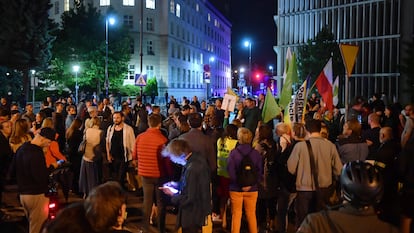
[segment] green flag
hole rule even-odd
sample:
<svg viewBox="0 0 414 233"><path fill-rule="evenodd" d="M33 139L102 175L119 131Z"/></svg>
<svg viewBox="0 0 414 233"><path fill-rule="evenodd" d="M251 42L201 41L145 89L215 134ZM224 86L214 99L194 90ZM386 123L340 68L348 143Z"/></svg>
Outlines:
<svg viewBox="0 0 414 233"><path fill-rule="evenodd" d="M298 81L296 58L295 53L292 53L290 61L288 55L287 56L287 66L286 75L284 75L284 80L283 87L281 92L280 101L279 100L280 106L282 106L285 110L291 99L292 93L292 87L293 83L297 83Z"/></svg>
<svg viewBox="0 0 414 233"><path fill-rule="evenodd" d="M274 97L271 91L270 92L270 88L267 88L267 92L265 98L265 100L262 111L262 118L264 123L267 123L281 113L281 110Z"/></svg>

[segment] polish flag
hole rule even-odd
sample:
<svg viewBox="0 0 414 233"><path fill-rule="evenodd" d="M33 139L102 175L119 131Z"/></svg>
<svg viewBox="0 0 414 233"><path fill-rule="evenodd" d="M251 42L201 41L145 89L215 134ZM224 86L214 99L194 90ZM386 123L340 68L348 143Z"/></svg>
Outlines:
<svg viewBox="0 0 414 233"><path fill-rule="evenodd" d="M333 81L332 59L331 57L321 73L318 77L316 81L316 86L318 90L318 91L326 105L326 109L333 110Z"/></svg>

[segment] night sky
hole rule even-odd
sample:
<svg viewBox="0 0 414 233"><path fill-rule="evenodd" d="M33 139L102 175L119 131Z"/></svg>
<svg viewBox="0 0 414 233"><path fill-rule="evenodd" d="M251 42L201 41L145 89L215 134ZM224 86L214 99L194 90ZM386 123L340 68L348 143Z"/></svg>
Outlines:
<svg viewBox="0 0 414 233"><path fill-rule="evenodd" d="M241 66L248 67L248 62L249 52L248 48L244 47L244 41L249 38L252 42L252 67L255 67L265 69L272 64L275 68L276 56L272 48L276 43L276 28L273 17L276 13L277 0L210 0L210 2L218 8L229 20L232 24L232 68L237 69Z"/></svg>

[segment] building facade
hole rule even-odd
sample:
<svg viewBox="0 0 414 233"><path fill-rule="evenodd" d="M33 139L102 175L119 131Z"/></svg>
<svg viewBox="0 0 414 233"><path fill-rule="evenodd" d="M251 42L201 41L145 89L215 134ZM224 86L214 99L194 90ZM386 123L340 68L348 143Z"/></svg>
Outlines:
<svg viewBox="0 0 414 233"><path fill-rule="evenodd" d="M407 95L402 93L402 88L407 77L400 73L400 65L405 55L405 43L412 43L414 32L414 15L412 11L414 7L414 1L399 0L278 0L278 14L274 18L277 28L277 41L274 49L277 55L277 72L279 84L283 73L286 51L289 46L296 52L299 46L305 45L308 40L314 39L322 27L328 27L334 35L338 43L354 44L359 46L359 52L354 69L353 74L349 79L349 102L356 96L370 97L375 93L385 93L388 97L388 101L397 100L401 102L408 102ZM345 102L343 85L346 77L342 76L340 80L340 104Z"/></svg>
<svg viewBox="0 0 414 233"><path fill-rule="evenodd" d="M156 77L158 84L158 96L163 96L167 92L179 99L184 96L189 97L196 95L202 99L215 95L223 95L227 87L231 85L231 55L230 51L231 35L231 23L206 0L83 0L83 4L91 3L100 10L103 17L110 6L115 10L117 20L129 28L131 37L134 41L131 45L131 59L128 66L128 72L125 76L124 85L129 84L134 85L136 74L145 74L150 78ZM58 22L62 13L80 2L65 0L52 1L51 18Z"/></svg>

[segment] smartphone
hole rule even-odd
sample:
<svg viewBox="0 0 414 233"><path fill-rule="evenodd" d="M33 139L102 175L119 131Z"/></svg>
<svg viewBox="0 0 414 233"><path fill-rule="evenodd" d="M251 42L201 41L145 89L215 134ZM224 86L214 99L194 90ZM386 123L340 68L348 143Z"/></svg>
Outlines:
<svg viewBox="0 0 414 233"><path fill-rule="evenodd" d="M175 194L178 193L178 190L170 186L168 186L164 184L163 187L164 188L168 188L171 192Z"/></svg>

